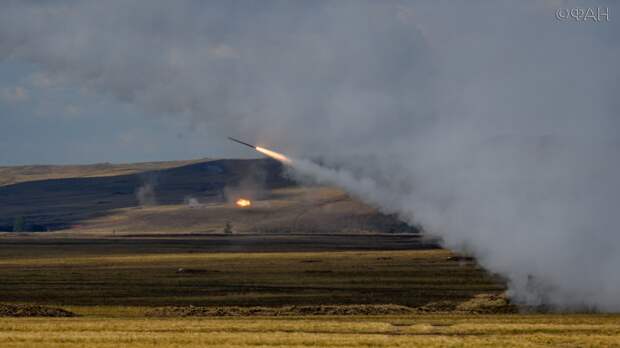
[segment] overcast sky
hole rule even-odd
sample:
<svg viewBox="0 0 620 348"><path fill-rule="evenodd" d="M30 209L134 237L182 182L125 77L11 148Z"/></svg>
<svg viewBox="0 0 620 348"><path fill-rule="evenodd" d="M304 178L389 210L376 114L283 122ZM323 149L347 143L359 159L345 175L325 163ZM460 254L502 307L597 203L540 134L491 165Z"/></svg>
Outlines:
<svg viewBox="0 0 620 348"><path fill-rule="evenodd" d="M555 18L556 10L564 8L597 8L588 2L551 0L534 2L521 6L460 4L401 1L376 2L338 1L295 2L285 1L184 1L176 4L164 1L6 1L0 15L0 164L123 162L216 157L246 157L255 155L225 140L227 135L243 137L292 151L314 147L318 153L330 149L326 144L365 149L359 143L375 146L375 130L386 128L390 137L409 134L448 107L450 113L458 99L468 99L464 105L479 113L485 112L480 92L508 101L502 114L491 119L503 133L512 126L516 109L525 108L518 117L552 129L559 125L536 115L553 111L566 114L566 125L593 105L609 104L611 97L598 94L591 104L566 103L565 94L554 90L556 84L577 94L608 84L607 94L616 92L618 84L606 64L617 57L613 7L606 23L573 23ZM525 103L511 96L517 88L533 100ZM509 83L501 80L518 70L520 74ZM600 68L593 67L592 55L600 55ZM546 93L526 86L533 82Z"/></svg>
<svg viewBox="0 0 620 348"><path fill-rule="evenodd" d="M227 134L210 134L204 124L192 122L188 117L148 117L144 110L130 103L118 101L112 97L95 93L84 88L78 83L54 80L38 65L4 59L0 64L0 165L39 164L72 164L110 162L131 162L188 159L208 157L251 157L256 155L225 140Z"/></svg>

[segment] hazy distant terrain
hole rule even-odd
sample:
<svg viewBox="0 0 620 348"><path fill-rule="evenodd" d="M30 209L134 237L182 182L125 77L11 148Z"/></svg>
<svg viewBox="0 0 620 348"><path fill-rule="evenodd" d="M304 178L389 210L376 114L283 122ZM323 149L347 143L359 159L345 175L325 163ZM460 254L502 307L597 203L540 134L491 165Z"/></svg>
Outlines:
<svg viewBox="0 0 620 348"><path fill-rule="evenodd" d="M213 233L222 232L226 224L230 223L234 232L265 232L272 233L295 232L335 232L356 233L379 232L410 232L415 231L391 217L379 214L376 210L350 198L340 190L322 187L299 187L284 176L282 166L273 160L203 160L112 165L108 164L77 166L29 166L0 168L0 197L0 231L14 231L17 220L22 226L19 230L35 232L67 231L99 234L156 233ZM233 202L240 197L252 199L252 207L240 210Z"/></svg>
<svg viewBox="0 0 620 348"><path fill-rule="evenodd" d="M137 173L154 170L160 170L200 162L206 160L188 160L184 161L150 162L119 164L104 163L85 165L34 165L12 166L0 166L0 186L9 185L22 182L52 179L83 177L91 177L112 176Z"/></svg>

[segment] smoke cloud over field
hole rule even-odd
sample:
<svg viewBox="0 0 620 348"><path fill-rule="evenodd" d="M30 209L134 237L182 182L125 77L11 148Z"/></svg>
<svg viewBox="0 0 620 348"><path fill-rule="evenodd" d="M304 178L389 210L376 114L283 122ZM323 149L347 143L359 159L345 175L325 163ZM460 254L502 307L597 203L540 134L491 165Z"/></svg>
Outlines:
<svg viewBox="0 0 620 348"><path fill-rule="evenodd" d="M139 106L158 117L190 118L224 134L230 134L289 154L296 158L319 158L330 170L301 159L297 170L320 181L340 185L362 199L442 237L448 247L473 252L488 269L509 277L512 297L531 304L544 303L572 309L590 305L606 311L620 311L620 231L618 224L620 201L620 122L619 17L617 3L547 1L478 3L386 1L221 1L217 2L123 1L8 1L0 13L0 58L36 64L47 76ZM609 22L569 22L556 19L557 8L609 7Z"/></svg>

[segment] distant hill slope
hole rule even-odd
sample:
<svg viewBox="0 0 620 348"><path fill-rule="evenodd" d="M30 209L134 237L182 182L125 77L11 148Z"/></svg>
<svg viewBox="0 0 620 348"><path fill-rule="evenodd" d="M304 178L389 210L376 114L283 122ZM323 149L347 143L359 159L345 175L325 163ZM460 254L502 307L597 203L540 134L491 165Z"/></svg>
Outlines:
<svg viewBox="0 0 620 348"><path fill-rule="evenodd" d="M9 185L22 182L62 178L90 177L113 176L138 173L147 171L160 170L206 161L208 159L199 159L197 160L173 161L147 162L124 164L120 164L102 163L86 165L37 165L15 166L0 166L0 186Z"/></svg>
<svg viewBox="0 0 620 348"><path fill-rule="evenodd" d="M3 173L10 173L16 183L0 186L0 231L22 230L35 232L54 231L101 234L192 233L223 233L227 224L230 231L238 233L288 233L292 232L315 233L354 233L415 232L415 230L391 217L379 213L374 209L352 199L340 190L323 187L300 187L283 177L283 168L278 162L267 159L243 160L224 159L115 165L52 167L47 172L41 167L21 167L1 168L0 181L8 182ZM241 197L253 200L253 206L241 209L235 206L234 201ZM28 178L57 177L31 181L24 181Z"/></svg>

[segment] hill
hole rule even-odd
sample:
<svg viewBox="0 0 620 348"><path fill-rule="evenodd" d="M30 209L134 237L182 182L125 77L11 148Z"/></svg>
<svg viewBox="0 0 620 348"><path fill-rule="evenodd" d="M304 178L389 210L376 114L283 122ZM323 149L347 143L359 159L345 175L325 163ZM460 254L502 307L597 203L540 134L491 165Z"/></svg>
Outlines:
<svg viewBox="0 0 620 348"><path fill-rule="evenodd" d="M326 187L302 187L287 179L282 167L278 162L267 159L243 160L224 159L115 165L0 167L0 182L13 182L0 187L0 231L49 232L57 231L86 234L99 234L222 233L228 224L232 232L273 233L359 233L412 232L416 230L348 196L340 190ZM253 202L249 208L239 208L233 203L239 198L247 198Z"/></svg>
<svg viewBox="0 0 620 348"><path fill-rule="evenodd" d="M152 162L147 162L120 164L102 163L83 165L35 165L13 166L0 166L0 186L10 185L22 182L35 181L50 179L85 177L94 177L123 175L155 170L160 170L205 161L205 159L200 159L196 160L174 161Z"/></svg>

